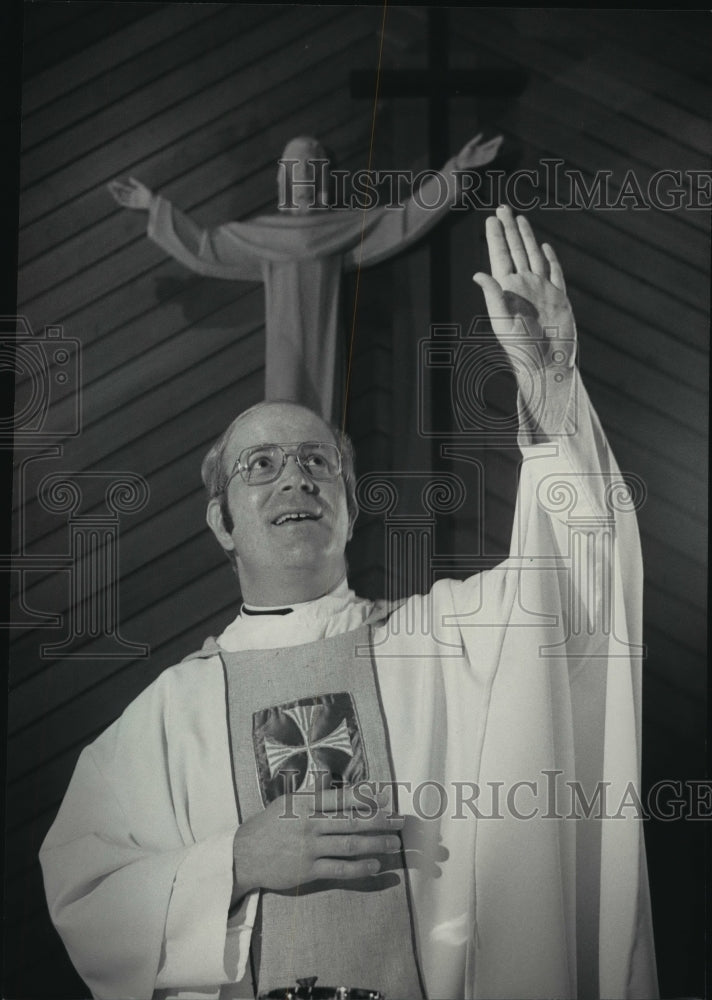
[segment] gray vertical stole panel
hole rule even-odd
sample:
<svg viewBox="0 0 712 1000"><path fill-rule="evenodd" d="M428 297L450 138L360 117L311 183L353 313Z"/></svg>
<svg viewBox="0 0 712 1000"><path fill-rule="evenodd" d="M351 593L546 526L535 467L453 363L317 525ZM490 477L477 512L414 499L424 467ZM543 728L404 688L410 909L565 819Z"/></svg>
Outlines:
<svg viewBox="0 0 712 1000"><path fill-rule="evenodd" d="M357 630L308 644L281 649L221 653L225 673L228 720L236 798L240 822L245 822L286 792L297 790L310 807L317 802L313 784L325 771L327 785L338 787L364 781L379 783L394 780L388 736L370 644L370 627L366 624ZM258 986L260 993L295 983L297 977L318 976L320 985L374 988L395 1000L425 997L416 952L407 870L403 853L381 856L382 870L375 876L354 881L319 880L285 892L262 890ZM280 822L298 822L284 814Z"/></svg>

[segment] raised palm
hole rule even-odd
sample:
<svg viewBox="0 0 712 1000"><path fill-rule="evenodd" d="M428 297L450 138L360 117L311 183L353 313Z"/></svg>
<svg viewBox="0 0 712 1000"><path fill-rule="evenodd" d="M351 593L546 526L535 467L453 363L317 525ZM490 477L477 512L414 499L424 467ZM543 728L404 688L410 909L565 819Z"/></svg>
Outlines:
<svg viewBox="0 0 712 1000"><path fill-rule="evenodd" d="M491 275L479 272L473 278L483 289L493 331L510 356L521 355L522 347L531 344L531 356L537 355L546 365L553 356L558 365L571 366L575 357L576 331L572 309L568 299L562 270L554 250L547 244L539 245L527 220L521 216L515 218L510 208L505 206L498 209L496 215L487 219L486 230L491 269Z"/></svg>

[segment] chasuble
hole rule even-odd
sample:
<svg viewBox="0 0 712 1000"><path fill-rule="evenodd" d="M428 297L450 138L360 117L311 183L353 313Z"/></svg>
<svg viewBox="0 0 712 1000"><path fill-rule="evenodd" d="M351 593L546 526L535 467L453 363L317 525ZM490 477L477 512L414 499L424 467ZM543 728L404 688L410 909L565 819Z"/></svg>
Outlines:
<svg viewBox="0 0 712 1000"><path fill-rule="evenodd" d="M408 818L403 838L418 960L430 1000L465 998L653 998L657 992L642 824L632 810L617 808L640 777L640 722L642 566L633 502L574 368L554 391L563 414L557 433L542 441L520 431L522 465L509 556L497 567L464 580L438 579L428 594L412 596L372 629L366 653L373 658L401 810ZM362 625L371 617L375 602L356 597L344 582L333 592L281 616L240 616L197 655L164 671L80 757L68 793L40 852L50 912L75 966L97 998L229 998L252 995L248 952L260 893L252 892L230 916L233 836L240 821L233 782L223 658L245 651L295 647L352 633L363 644ZM577 780L590 800L598 782L606 782L610 818L568 818L576 811L567 790ZM265 711L281 703L266 696ZM332 695L349 694L341 681Z"/></svg>

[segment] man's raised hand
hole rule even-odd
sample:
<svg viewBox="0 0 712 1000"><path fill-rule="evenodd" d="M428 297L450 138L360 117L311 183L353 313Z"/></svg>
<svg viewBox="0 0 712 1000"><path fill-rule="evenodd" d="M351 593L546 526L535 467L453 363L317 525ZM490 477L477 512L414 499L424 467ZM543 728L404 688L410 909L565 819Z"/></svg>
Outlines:
<svg viewBox="0 0 712 1000"><path fill-rule="evenodd" d="M387 810L387 797L383 792L371 799L373 806L364 813L364 798L359 799L351 787L321 791L320 796L301 794L281 796L238 828L234 841L234 876L233 903L252 890L260 888L282 891L322 879L354 880L377 874L381 870L380 855L397 853L401 849L400 832L405 820Z"/></svg>
<svg viewBox="0 0 712 1000"><path fill-rule="evenodd" d="M106 186L116 202L122 207L134 210L149 210L153 199L153 193L148 187L134 177L130 177L127 182L116 180L110 181Z"/></svg>
<svg viewBox="0 0 712 1000"><path fill-rule="evenodd" d="M565 359L557 358L557 363L569 367L574 363L576 331L572 308L567 297L563 272L553 248L547 244L539 245L527 220L522 216L515 217L508 206L497 208L496 216L487 218L486 233L492 275L481 272L475 274L472 279L482 288L493 330L508 354L514 346L521 349L523 334L539 344L539 356L545 360L550 351L544 351L549 337L557 341L556 350L565 352Z"/></svg>

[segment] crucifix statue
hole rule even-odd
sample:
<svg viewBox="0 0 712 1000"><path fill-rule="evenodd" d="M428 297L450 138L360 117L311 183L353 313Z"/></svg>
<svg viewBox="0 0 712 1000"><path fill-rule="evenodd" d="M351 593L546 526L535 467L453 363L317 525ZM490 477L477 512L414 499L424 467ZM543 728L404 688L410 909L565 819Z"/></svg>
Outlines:
<svg viewBox="0 0 712 1000"><path fill-rule="evenodd" d="M113 198L125 208L148 211L148 236L173 257L198 274L232 280L261 280L265 287L266 358L265 399L289 399L317 409L327 420L334 417L339 299L342 272L381 262L417 240L443 217L458 196L459 172L484 166L495 158L502 140L499 136L484 143L478 134L444 165L439 175L432 171L417 192L404 202L365 208L332 209L329 204L329 159L321 143L311 137L298 137L288 142L278 166L279 212L205 229L135 178L111 181L108 186Z"/></svg>

